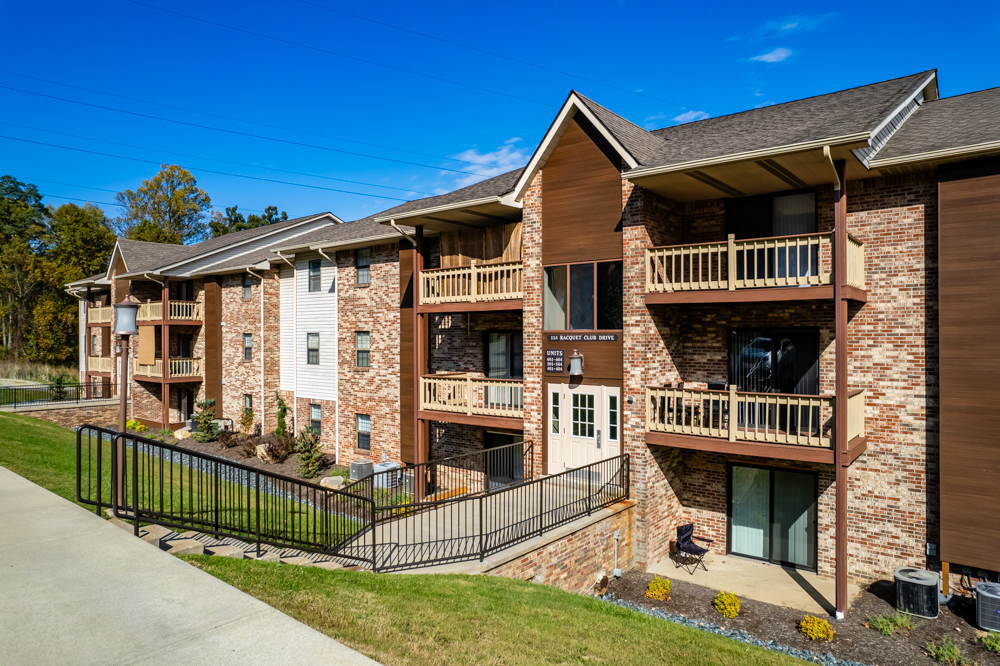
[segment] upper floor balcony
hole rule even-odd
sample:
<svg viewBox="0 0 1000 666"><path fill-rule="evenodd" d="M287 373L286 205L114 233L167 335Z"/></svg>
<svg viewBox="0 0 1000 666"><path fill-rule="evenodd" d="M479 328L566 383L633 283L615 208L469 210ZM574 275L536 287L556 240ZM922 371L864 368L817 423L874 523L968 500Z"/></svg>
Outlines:
<svg viewBox="0 0 1000 666"><path fill-rule="evenodd" d="M168 300L168 321L202 321L202 303L197 301L175 300ZM164 310L162 301L152 301L140 304L136 320L142 322L164 321Z"/></svg>
<svg viewBox="0 0 1000 666"><path fill-rule="evenodd" d="M724 391L696 388L646 387L646 421L647 443L699 450L733 453L815 462L833 463L833 424L837 398L831 395L804 395L737 391L734 384ZM849 451L852 460L865 449L865 390L856 390L849 393L846 402Z"/></svg>
<svg viewBox="0 0 1000 666"><path fill-rule="evenodd" d="M112 372L112 367L114 362L114 358L110 356L88 356L87 363L87 367L88 371L93 372L108 373Z"/></svg>
<svg viewBox="0 0 1000 666"><path fill-rule="evenodd" d="M419 403L421 412L439 412L439 415L429 414L420 418L451 422L520 429L523 425L524 409L523 379L491 379L468 373L447 373L421 376Z"/></svg>
<svg viewBox="0 0 1000 666"><path fill-rule="evenodd" d="M109 324L113 321L114 307L109 305L107 306L89 307L87 313L87 321L91 324Z"/></svg>
<svg viewBox="0 0 1000 666"><path fill-rule="evenodd" d="M167 375L164 375L164 366L163 359L157 358L150 364L140 364L138 359L134 359L133 374L138 377L144 377L168 379L201 379L203 374L202 362L201 358L169 358L167 365Z"/></svg>
<svg viewBox="0 0 1000 666"><path fill-rule="evenodd" d="M833 232L738 240L731 233L726 241L647 248L645 253L646 303L691 303L829 299L833 297L834 270L833 251ZM855 300L865 300L865 257L863 243L848 234L847 243L845 284Z"/></svg>
<svg viewBox="0 0 1000 666"><path fill-rule="evenodd" d="M523 262L517 261L500 263L484 264L447 268L427 269L420 272L419 287L420 305L437 306L451 304L493 304L508 308L515 309L521 307L513 303L501 303L505 301L515 301L523 298Z"/></svg>

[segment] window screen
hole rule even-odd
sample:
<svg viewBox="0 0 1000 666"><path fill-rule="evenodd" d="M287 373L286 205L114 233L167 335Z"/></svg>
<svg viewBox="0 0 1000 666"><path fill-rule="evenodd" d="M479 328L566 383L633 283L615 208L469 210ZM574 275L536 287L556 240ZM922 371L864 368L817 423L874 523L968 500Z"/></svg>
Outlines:
<svg viewBox="0 0 1000 666"><path fill-rule="evenodd" d="M252 360L253 354L253 350L252 333L243 333L244 360Z"/></svg>
<svg viewBox="0 0 1000 666"><path fill-rule="evenodd" d="M622 330L623 294L622 261L598 263L596 267L597 279L596 291L597 307L597 329L604 330Z"/></svg>
<svg viewBox="0 0 1000 666"><path fill-rule="evenodd" d="M567 266L562 266L545 267L545 285L543 325L544 330L566 330Z"/></svg>
<svg viewBox="0 0 1000 666"><path fill-rule="evenodd" d="M570 308L569 315L570 323L569 328L576 330L594 330L594 264L577 264L570 266Z"/></svg>
<svg viewBox="0 0 1000 666"><path fill-rule="evenodd" d="M252 394L244 394L244 409L248 411L253 411L253 398Z"/></svg>
<svg viewBox="0 0 1000 666"><path fill-rule="evenodd" d="M243 298L248 299L252 298L252 276L248 273L243 274Z"/></svg>
<svg viewBox="0 0 1000 666"><path fill-rule="evenodd" d="M357 414L357 449L370 450L371 446L371 419L369 415Z"/></svg>
<svg viewBox="0 0 1000 666"><path fill-rule="evenodd" d="M321 406L316 404L309 404L310 412L310 427L317 435L321 435L322 419L322 413Z"/></svg>
<svg viewBox="0 0 1000 666"><path fill-rule="evenodd" d="M307 364L314 365L320 365L320 338L319 333L307 333Z"/></svg>
<svg viewBox="0 0 1000 666"><path fill-rule="evenodd" d="M366 331L358 331L356 337L357 367L364 368L370 367L370 332Z"/></svg>
<svg viewBox="0 0 1000 666"><path fill-rule="evenodd" d="M321 260L310 260L308 264L308 292L317 292L321 290Z"/></svg>
<svg viewBox="0 0 1000 666"><path fill-rule="evenodd" d="M356 251L357 279L357 284L362 285L370 284L370 272L371 248L361 248Z"/></svg>

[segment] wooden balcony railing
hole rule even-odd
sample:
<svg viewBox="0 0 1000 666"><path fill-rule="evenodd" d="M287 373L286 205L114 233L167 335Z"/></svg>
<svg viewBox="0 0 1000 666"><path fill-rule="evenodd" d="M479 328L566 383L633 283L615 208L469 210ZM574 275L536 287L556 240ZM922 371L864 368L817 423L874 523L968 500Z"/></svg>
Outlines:
<svg viewBox="0 0 1000 666"><path fill-rule="evenodd" d="M114 310L113 306L103 306L99 307L90 307L88 310L88 321L93 324L111 323L113 319L113 314Z"/></svg>
<svg viewBox="0 0 1000 666"><path fill-rule="evenodd" d="M523 381L508 379L489 379L461 373L445 374L425 375L421 377L420 409L465 414L516 418L523 418Z"/></svg>
<svg viewBox="0 0 1000 666"><path fill-rule="evenodd" d="M169 319L174 320L201 320L202 303L195 301L168 301ZM137 321L159 321L163 319L163 302L148 302L140 305L137 315Z"/></svg>
<svg viewBox="0 0 1000 666"><path fill-rule="evenodd" d="M427 269L420 272L420 304L437 304L463 302L469 303L518 299L523 298L523 262L508 262L496 264L475 265L453 268Z"/></svg>
<svg viewBox="0 0 1000 666"><path fill-rule="evenodd" d="M98 356L88 356L87 367L89 371L96 372L111 372L113 363L114 362L113 357L108 356L104 357Z"/></svg>
<svg viewBox="0 0 1000 666"><path fill-rule="evenodd" d="M202 377L201 358L171 358L168 365L170 378L183 377ZM153 364L140 364L137 358L134 365L134 374L139 375L153 377L163 377L163 359L155 359Z"/></svg>
<svg viewBox="0 0 1000 666"><path fill-rule="evenodd" d="M726 391L663 387L646 387L646 432L661 432L724 439L831 448L835 397L827 395L800 395L739 392L733 387ZM848 398L848 440L864 435L864 390L851 392Z"/></svg>
<svg viewBox="0 0 1000 666"><path fill-rule="evenodd" d="M732 290L748 288L814 286L831 284L833 233L818 233L794 236L740 240L731 235L726 242L707 243L650 248L646 250L646 293L666 293L678 291L713 290ZM847 284L864 289L864 248L861 242L849 235L847 257Z"/></svg>

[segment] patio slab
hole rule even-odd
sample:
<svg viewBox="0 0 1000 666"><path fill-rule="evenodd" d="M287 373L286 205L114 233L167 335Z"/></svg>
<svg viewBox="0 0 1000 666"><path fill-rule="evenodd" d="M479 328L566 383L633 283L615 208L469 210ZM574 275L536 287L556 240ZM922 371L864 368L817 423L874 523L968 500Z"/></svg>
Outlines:
<svg viewBox="0 0 1000 666"><path fill-rule="evenodd" d="M658 562L647 566L647 572L719 590L730 591L741 597L800 610L823 617L833 613L835 606L835 579L824 578L814 573L787 568L733 555L706 555L707 572L699 567L692 576L684 568L676 568L672 560L664 558ZM861 593L861 588L853 583L848 583L848 598L853 599Z"/></svg>

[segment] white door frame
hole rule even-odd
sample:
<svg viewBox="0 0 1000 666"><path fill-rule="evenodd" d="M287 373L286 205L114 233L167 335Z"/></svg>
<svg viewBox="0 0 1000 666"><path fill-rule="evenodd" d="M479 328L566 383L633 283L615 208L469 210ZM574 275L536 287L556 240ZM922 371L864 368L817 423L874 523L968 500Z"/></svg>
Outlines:
<svg viewBox="0 0 1000 666"><path fill-rule="evenodd" d="M548 412L546 416L546 425L548 436L547 473L554 474L620 455L622 434L621 421L621 389L615 386L589 385L576 385L550 383L547 387ZM591 402L583 396L593 396L593 414L591 414ZM574 415L578 427L574 435Z"/></svg>

